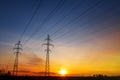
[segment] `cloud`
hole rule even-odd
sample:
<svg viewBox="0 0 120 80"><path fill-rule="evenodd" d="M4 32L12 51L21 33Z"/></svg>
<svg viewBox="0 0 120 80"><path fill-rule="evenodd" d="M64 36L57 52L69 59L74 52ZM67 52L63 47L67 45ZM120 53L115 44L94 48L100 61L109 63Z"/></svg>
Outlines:
<svg viewBox="0 0 120 80"><path fill-rule="evenodd" d="M29 62L27 63L34 65L38 65L43 62L43 59L42 59L35 55L33 55L33 56L29 58Z"/></svg>
<svg viewBox="0 0 120 80"><path fill-rule="evenodd" d="M31 54L26 54L25 57L27 61L26 63L29 65L33 65L34 66L42 64L44 61L43 59L39 57L34 53L29 53Z"/></svg>

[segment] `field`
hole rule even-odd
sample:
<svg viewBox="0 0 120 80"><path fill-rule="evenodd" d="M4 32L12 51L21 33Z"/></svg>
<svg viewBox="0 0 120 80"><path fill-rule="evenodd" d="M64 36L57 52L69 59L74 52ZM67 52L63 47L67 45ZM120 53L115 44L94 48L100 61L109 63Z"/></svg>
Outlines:
<svg viewBox="0 0 120 80"><path fill-rule="evenodd" d="M15 77L11 76L0 76L0 80L120 80L120 75L119 77L115 76L117 77L43 77L39 76L41 77L37 76L13 76Z"/></svg>

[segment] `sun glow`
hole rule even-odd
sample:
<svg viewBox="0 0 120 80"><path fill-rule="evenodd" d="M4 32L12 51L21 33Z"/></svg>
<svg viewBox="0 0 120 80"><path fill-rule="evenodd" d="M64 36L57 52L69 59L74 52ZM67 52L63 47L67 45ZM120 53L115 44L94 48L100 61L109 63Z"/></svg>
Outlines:
<svg viewBox="0 0 120 80"><path fill-rule="evenodd" d="M67 71L65 69L61 69L59 72L59 74L61 74L63 76L67 74Z"/></svg>

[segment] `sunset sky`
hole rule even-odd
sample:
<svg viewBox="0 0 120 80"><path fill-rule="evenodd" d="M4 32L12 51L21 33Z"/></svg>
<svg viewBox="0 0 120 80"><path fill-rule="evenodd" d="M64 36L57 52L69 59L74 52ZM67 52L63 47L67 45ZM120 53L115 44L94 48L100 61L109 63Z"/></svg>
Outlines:
<svg viewBox="0 0 120 80"><path fill-rule="evenodd" d="M23 50L19 56L19 71L25 74L37 75L41 72L44 72L45 68L45 56L46 52L45 51L46 47L41 45L46 42L47 35L49 34L52 41L51 43L54 44L54 47L51 47L50 60L50 72L57 73L62 69L65 69L69 75L78 76L86 76L95 74L116 75L120 75L120 0L0 0L0 69L6 69L6 65L8 65L8 70L12 70L14 62L15 57L13 49L16 43L20 40L22 45Z"/></svg>

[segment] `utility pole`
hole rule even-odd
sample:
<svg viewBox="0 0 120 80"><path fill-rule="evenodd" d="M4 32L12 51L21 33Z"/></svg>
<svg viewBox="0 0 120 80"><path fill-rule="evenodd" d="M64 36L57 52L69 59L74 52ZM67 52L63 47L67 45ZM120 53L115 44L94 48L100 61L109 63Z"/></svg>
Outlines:
<svg viewBox="0 0 120 80"><path fill-rule="evenodd" d="M20 41L19 40L17 44L15 44L15 48L12 49L15 50L15 60L13 70L13 75L17 75L18 71L18 57L20 53L20 50L22 50L21 46L22 48L22 46Z"/></svg>
<svg viewBox="0 0 120 80"><path fill-rule="evenodd" d="M45 76L50 76L50 65L49 61L50 57L49 58L49 53L51 50L50 51L50 46L55 46L49 42L51 41L49 34L47 37L47 39L44 39L48 42L42 44L42 45L46 45L47 47L47 49L45 49L46 53L46 57L45 68Z"/></svg>

